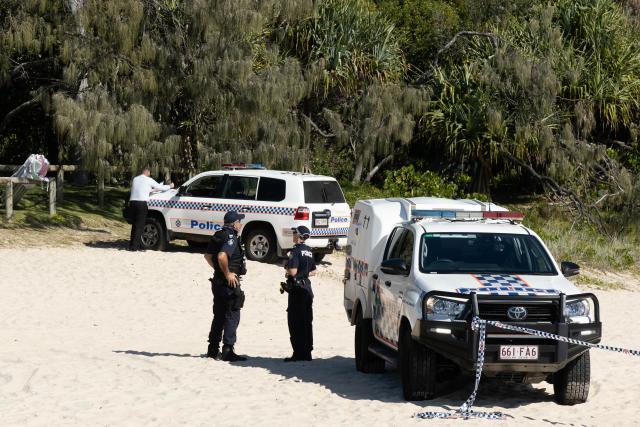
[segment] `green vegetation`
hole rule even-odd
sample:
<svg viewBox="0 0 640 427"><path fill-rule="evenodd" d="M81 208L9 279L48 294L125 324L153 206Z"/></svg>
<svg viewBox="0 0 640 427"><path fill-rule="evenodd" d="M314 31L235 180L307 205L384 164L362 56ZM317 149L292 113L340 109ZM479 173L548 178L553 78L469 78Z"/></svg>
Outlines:
<svg viewBox="0 0 640 427"><path fill-rule="evenodd" d="M471 197L515 202L521 199L552 200L560 215L576 217L576 224L545 222L546 230L572 255L587 262L623 269L637 261L635 233L640 224L640 11L637 0L502 1L498 0L196 0L4 0L0 4L0 163L21 163L30 152L44 152L53 163L81 164L95 179L110 178L116 169L130 176L144 164L152 165L154 175L171 170L177 182L193 173L233 161L263 162L269 168L304 170L336 176L344 184L349 198L416 194Z"/></svg>

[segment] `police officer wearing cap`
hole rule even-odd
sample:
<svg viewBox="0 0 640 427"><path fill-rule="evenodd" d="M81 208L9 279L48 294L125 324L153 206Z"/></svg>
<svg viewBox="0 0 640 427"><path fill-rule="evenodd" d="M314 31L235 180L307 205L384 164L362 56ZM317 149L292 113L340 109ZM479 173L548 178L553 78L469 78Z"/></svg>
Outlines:
<svg viewBox="0 0 640 427"><path fill-rule="evenodd" d="M246 360L246 357L239 356L233 351L236 340L236 332L240 319L240 310L244 302L244 293L241 291L239 277L246 273L243 252L238 237L244 215L240 214L235 211L228 211L224 217L224 226L212 236L204 256L207 262L214 270L213 280L211 278L213 298L213 319L208 339L208 346L207 357L233 362ZM221 339L223 343L222 352L220 352L220 343Z"/></svg>
<svg viewBox="0 0 640 427"><path fill-rule="evenodd" d="M312 325L313 315L312 311L313 295L309 276L314 275L316 267L311 249L304 242L310 237L310 230L304 226L293 228L293 241L295 245L291 251L285 267L288 286L288 303L287 314L290 339L293 349L293 355L283 360L286 362L305 361L312 361L313 340Z"/></svg>

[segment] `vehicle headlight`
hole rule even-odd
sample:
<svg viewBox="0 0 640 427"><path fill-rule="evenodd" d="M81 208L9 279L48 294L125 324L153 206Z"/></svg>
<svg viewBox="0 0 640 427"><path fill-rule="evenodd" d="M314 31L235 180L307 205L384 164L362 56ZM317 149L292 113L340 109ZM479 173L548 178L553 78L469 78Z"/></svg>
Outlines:
<svg viewBox="0 0 640 427"><path fill-rule="evenodd" d="M424 304L424 313L426 316L427 320L452 320L458 317L464 309L466 305L466 301L457 301L436 297L429 297Z"/></svg>
<svg viewBox="0 0 640 427"><path fill-rule="evenodd" d="M589 313L590 315L590 306L588 301L584 299L571 301L566 303L565 308L564 314L568 319L570 323L586 323L590 322Z"/></svg>

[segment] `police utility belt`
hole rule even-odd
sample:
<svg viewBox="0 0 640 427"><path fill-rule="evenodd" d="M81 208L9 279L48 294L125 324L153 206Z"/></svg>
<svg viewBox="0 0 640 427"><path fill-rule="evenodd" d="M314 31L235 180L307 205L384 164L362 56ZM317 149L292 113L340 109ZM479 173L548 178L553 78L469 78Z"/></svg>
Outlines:
<svg viewBox="0 0 640 427"><path fill-rule="evenodd" d="M297 288L301 288L304 286L309 284L309 278L300 278L288 277L286 282L280 282L280 293L289 292Z"/></svg>
<svg viewBox="0 0 640 427"><path fill-rule="evenodd" d="M245 295L238 284L238 287L232 288L232 293L227 300L228 308L232 310L240 310L244 305L245 299ZM229 286L226 278L222 272L216 270L213 278L208 278L212 285L215 285L216 281L220 280L225 282L227 286ZM240 282L240 276L246 274L246 265L242 261L241 268L238 269L230 267L230 272L234 273L238 275L238 282Z"/></svg>

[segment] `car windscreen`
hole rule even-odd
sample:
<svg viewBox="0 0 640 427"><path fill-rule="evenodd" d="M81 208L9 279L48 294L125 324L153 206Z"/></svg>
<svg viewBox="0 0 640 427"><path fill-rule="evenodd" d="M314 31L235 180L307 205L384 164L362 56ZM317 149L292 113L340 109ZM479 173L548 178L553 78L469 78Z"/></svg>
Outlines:
<svg viewBox="0 0 640 427"><path fill-rule="evenodd" d="M341 189L337 181L327 180L325 181L304 181L303 185L304 189L305 203L345 203L345 199Z"/></svg>
<svg viewBox="0 0 640 427"><path fill-rule="evenodd" d="M420 268L423 273L440 273L459 274L464 273L497 274L550 275L558 274L552 261L540 243L535 237L530 235L487 233L426 233L422 235L421 244Z"/></svg>

